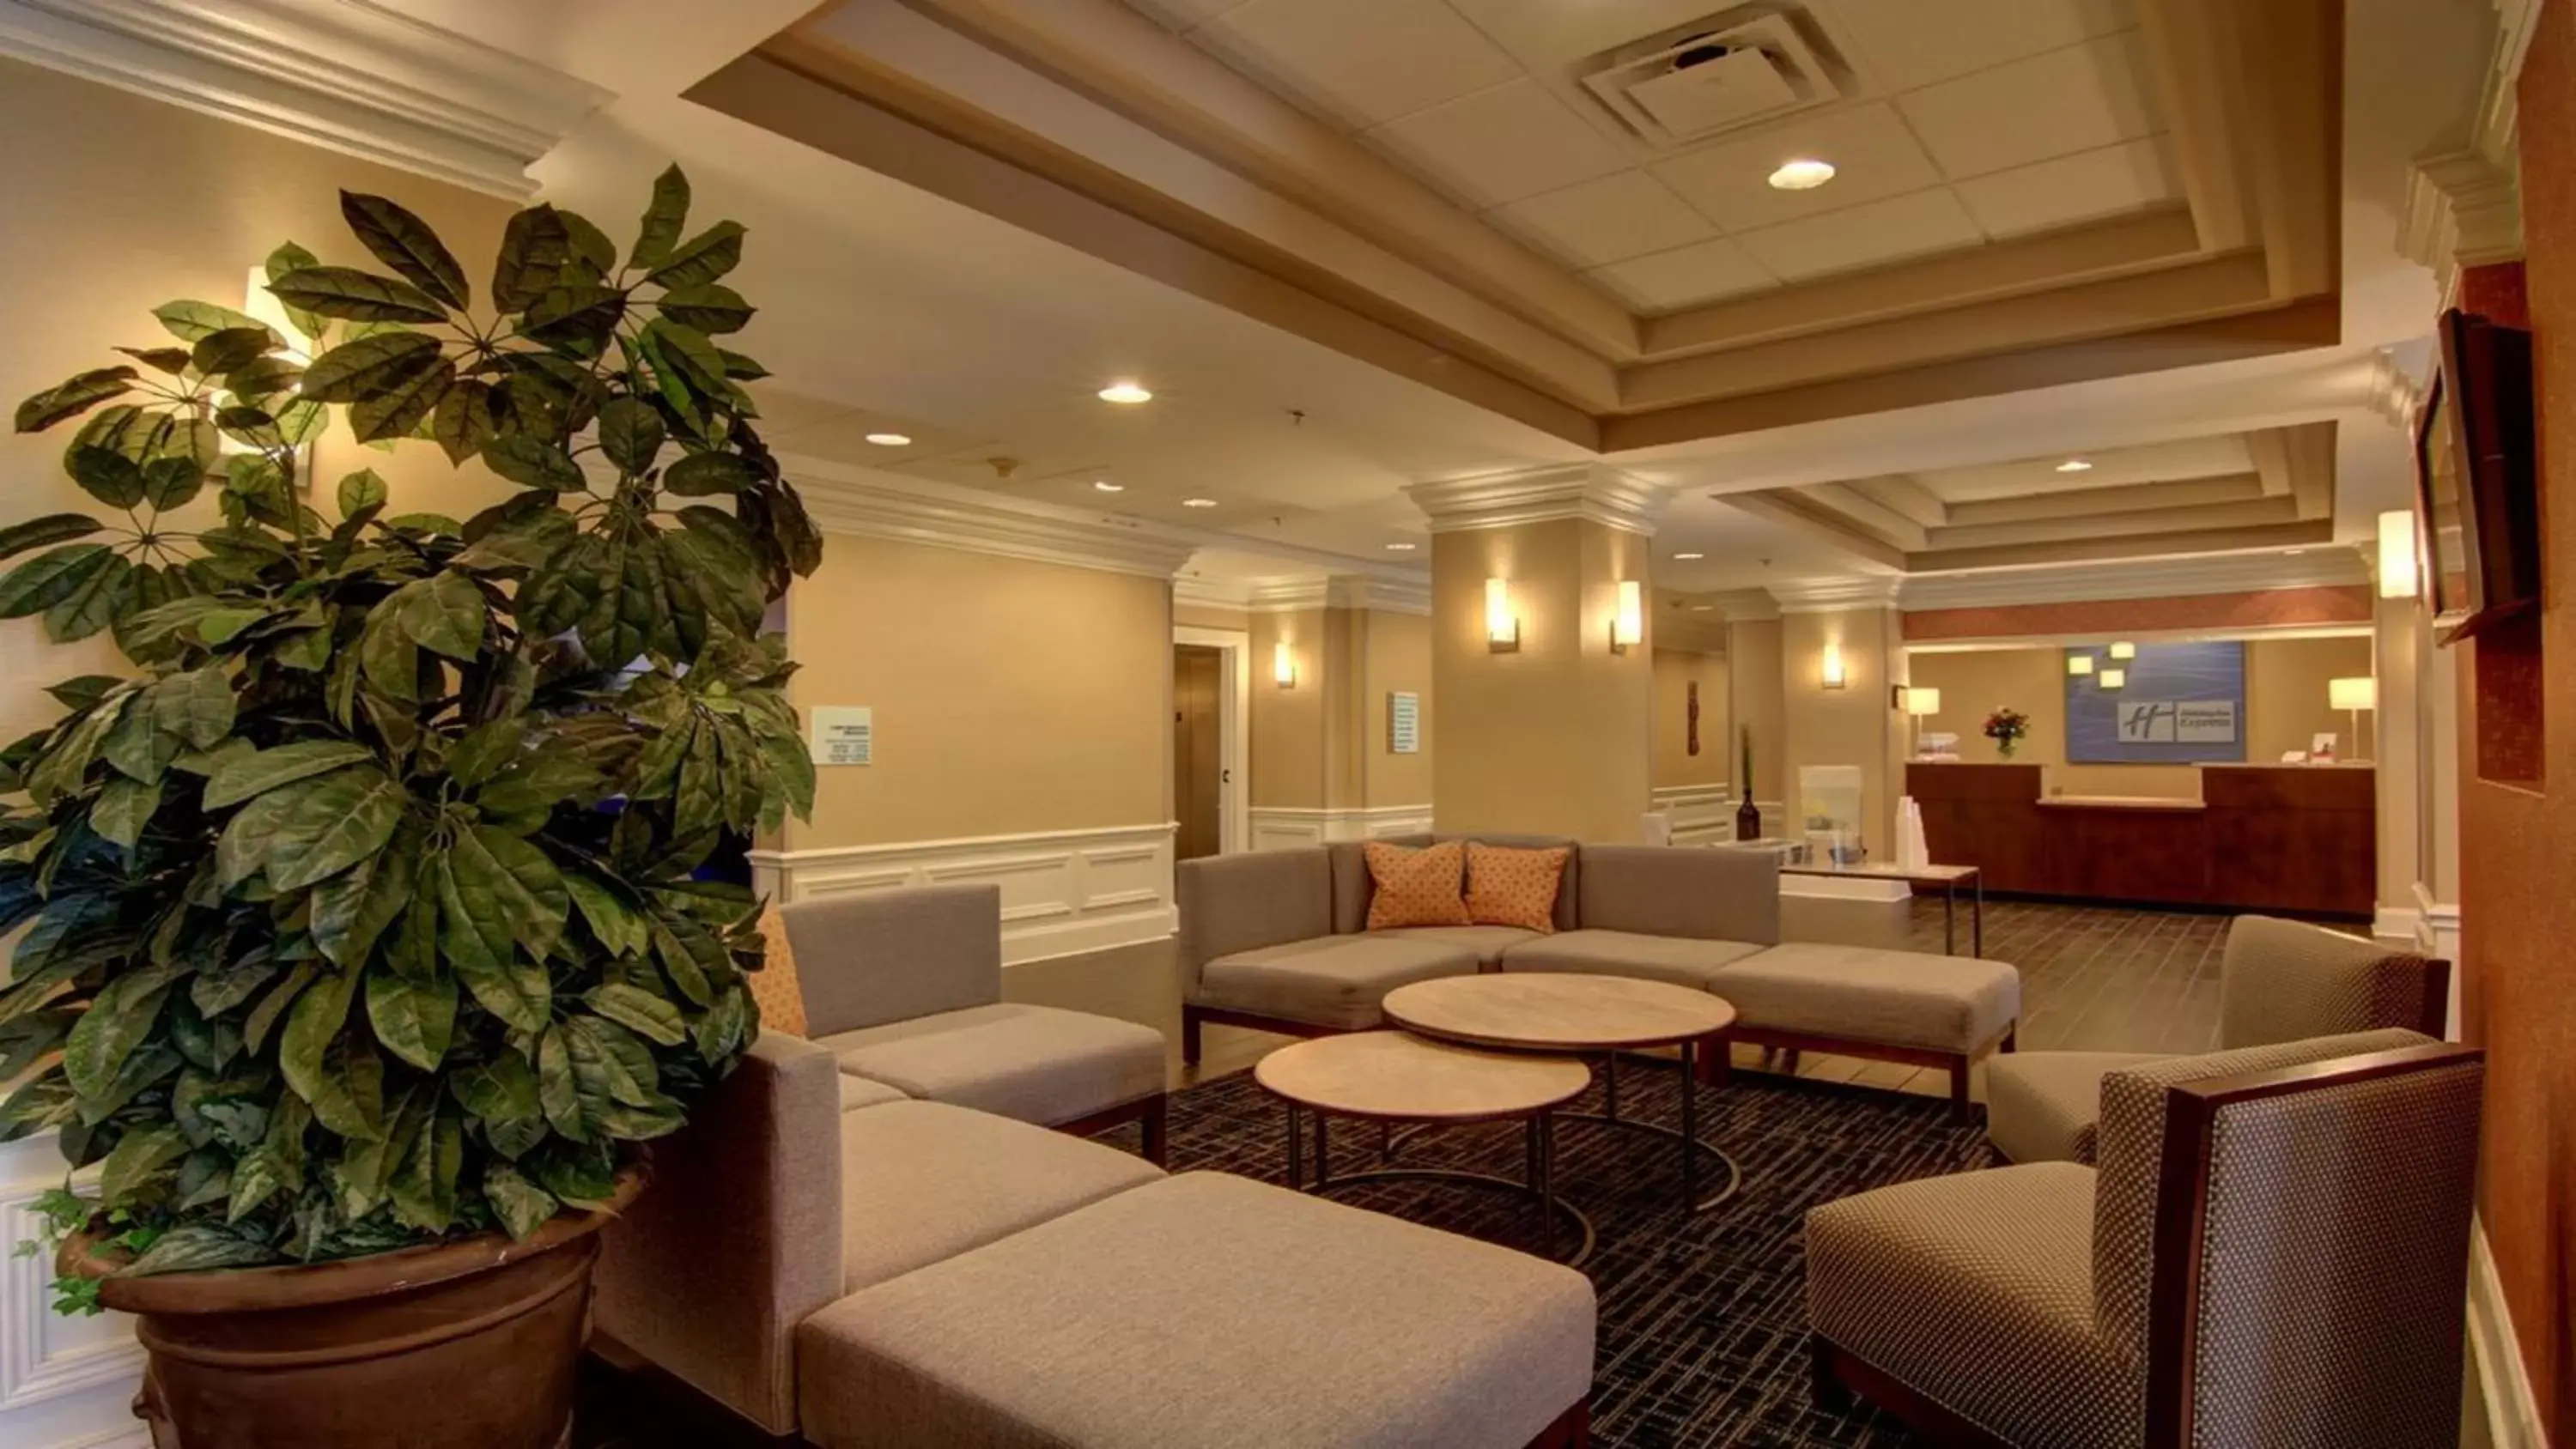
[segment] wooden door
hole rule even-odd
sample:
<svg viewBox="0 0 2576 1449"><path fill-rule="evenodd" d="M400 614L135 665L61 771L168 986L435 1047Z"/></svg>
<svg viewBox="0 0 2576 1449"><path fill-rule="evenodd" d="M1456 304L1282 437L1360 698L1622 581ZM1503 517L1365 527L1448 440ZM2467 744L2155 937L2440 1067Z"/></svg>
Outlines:
<svg viewBox="0 0 2576 1449"><path fill-rule="evenodd" d="M1221 649L1191 645L1174 646L1174 797L1177 821L1176 856L1181 860L1216 854L1222 849L1222 770L1220 707L1224 655Z"/></svg>

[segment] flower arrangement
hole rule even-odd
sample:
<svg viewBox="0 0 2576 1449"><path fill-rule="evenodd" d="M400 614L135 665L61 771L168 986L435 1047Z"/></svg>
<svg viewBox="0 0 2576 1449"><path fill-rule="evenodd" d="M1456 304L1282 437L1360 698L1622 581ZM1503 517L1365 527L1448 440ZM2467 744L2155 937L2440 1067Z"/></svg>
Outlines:
<svg viewBox="0 0 2576 1449"><path fill-rule="evenodd" d="M2007 759L2012 756L2017 744L2030 733L2030 716L2009 707L1998 707L1987 716L1983 726L1983 734L1997 743L1999 755Z"/></svg>

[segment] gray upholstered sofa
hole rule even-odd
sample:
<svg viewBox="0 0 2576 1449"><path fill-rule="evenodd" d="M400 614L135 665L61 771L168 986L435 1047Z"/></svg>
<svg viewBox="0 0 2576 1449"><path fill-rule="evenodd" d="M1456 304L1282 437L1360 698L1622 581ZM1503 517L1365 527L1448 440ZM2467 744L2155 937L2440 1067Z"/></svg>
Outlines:
<svg viewBox="0 0 2576 1449"><path fill-rule="evenodd" d="M1366 931L1373 890L1361 843L1194 859L1177 868L1184 1060L1200 1059L1202 1025L1216 1023L1306 1036L1379 1027L1385 993L1414 981L1493 970L1597 973L1660 980L1713 991L1738 1010L1731 1040L1891 1059L1948 1070L1955 1110L1966 1115L1970 1067L1990 1053L2011 1050L2019 1011L2019 973L2001 962L1836 945L1781 942L1778 860L1767 854L1682 847L1587 845L1536 837L1475 836L1486 844L1570 847L1549 934L1496 925ZM1700 1058L1712 1076L1723 1076L1727 1053L1713 1050ZM1415 836L1386 842L1417 847L1442 837Z"/></svg>

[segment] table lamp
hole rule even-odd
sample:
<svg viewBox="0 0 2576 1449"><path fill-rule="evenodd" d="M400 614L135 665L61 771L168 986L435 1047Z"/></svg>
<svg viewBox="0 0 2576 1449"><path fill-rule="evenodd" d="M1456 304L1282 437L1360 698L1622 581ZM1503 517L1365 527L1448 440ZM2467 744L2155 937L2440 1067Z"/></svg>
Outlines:
<svg viewBox="0 0 2576 1449"><path fill-rule="evenodd" d="M1939 688L1914 686L1904 690L1904 709L1911 719L1913 754L1920 755L1920 720L1924 717L1937 714L1942 706Z"/></svg>
<svg viewBox="0 0 2576 1449"><path fill-rule="evenodd" d="M2353 758L2357 760L2368 758L2360 748L2359 712L2376 710L2376 693L2375 676L2333 678L2329 682L2330 708L2348 712L2353 730Z"/></svg>

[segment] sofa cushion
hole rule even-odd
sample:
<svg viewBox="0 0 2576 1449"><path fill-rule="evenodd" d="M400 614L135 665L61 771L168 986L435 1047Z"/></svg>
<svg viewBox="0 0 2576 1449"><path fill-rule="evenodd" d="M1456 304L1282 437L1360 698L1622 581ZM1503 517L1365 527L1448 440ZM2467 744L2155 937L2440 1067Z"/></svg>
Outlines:
<svg viewBox="0 0 2576 1449"><path fill-rule="evenodd" d="M818 896L784 905L779 912L792 946L811 1039L991 1003L1000 999L1000 904L998 888L989 884L957 883Z"/></svg>
<svg viewBox="0 0 2576 1449"><path fill-rule="evenodd" d="M1478 949L1401 932L1379 935L1339 936L1239 953L1209 963L1191 1000L1200 1005L1339 1028L1372 1027L1382 1022L1380 1005L1387 990L1416 981L1478 972Z"/></svg>
<svg viewBox="0 0 2576 1449"><path fill-rule="evenodd" d="M1541 933L1554 932L1554 914L1565 864L1574 854L1570 847L1527 849L1498 846L1470 840L1467 844L1467 904L1470 917L1478 924L1513 926Z"/></svg>
<svg viewBox="0 0 2576 1449"><path fill-rule="evenodd" d="M1046 1124L1070 1121L1164 1091L1167 1053L1162 1035L1150 1027L1105 1016L1025 1004L1001 1003L838 1034L817 1042L837 1056L841 1069L899 1089L913 1097L971 1107L1028 1122Z"/></svg>
<svg viewBox="0 0 2576 1449"><path fill-rule="evenodd" d="M1774 944L1780 941L1778 861L1771 853L1717 848L1586 845L1580 849L1580 915L1582 927L1655 935Z"/></svg>
<svg viewBox="0 0 2576 1449"><path fill-rule="evenodd" d="M1178 914L1178 954L1184 984L1193 981L1204 964L1218 957L1324 935L1334 929L1335 886L1331 863L1323 849L1303 848L1204 857L1180 862L1175 873Z"/></svg>
<svg viewBox="0 0 2576 1449"><path fill-rule="evenodd" d="M1394 1449L1398 1446L1524 1446L1591 1389L1596 1300L1582 1274L1509 1250L1227 1174L1193 1173L1146 1185L841 1300L805 1321L798 1334L803 1433L826 1449L915 1449L932 1444L992 1449Z"/></svg>
<svg viewBox="0 0 2576 1449"><path fill-rule="evenodd" d="M1134 1155L1090 1141L985 1113L934 1102L900 1101L843 1116L840 1136L843 1190L842 1259L846 1292L854 1292L970 1250L1163 1176L1159 1169Z"/></svg>
<svg viewBox="0 0 2576 1449"><path fill-rule="evenodd" d="M1777 946L1720 968L1709 987L1733 1005L1746 1026L1868 1043L1967 1055L1996 1041L2019 1016L2019 976L2014 967L1996 961L1813 943Z"/></svg>
<svg viewBox="0 0 2576 1449"><path fill-rule="evenodd" d="M1568 848L1570 853L1559 882L1553 922L1559 932L1578 928L1577 902L1581 857L1572 838L1546 835L1490 834L1470 836L1457 834L1385 836L1381 843L1415 848L1446 840L1469 841L1520 849ZM1365 842L1339 842L1327 846L1332 882L1333 933L1350 934L1365 930L1372 890L1365 859Z"/></svg>
<svg viewBox="0 0 2576 1449"><path fill-rule="evenodd" d="M2057 1161L2092 1164L2095 1158L2101 1083L2104 1075L2158 1059L2155 1054L2042 1051L1999 1055L1988 1064L1985 1086L1989 1142L2011 1160L2022 1163Z"/></svg>
<svg viewBox="0 0 2576 1449"><path fill-rule="evenodd" d="M1465 850L1455 842L1414 849L1369 841L1363 849L1374 888L1366 927L1371 931L1405 927L1473 925L1464 898Z"/></svg>
<svg viewBox="0 0 2576 1449"><path fill-rule="evenodd" d="M2048 1163L1924 1179L1874 1190L1813 1209L1806 1218L1806 1273L1810 1325L1816 1333L1905 1385L2010 1442L2034 1449L2082 1449L2135 1440L2141 1377L2094 1327L2092 1270L2095 1174L2072 1164Z"/></svg>
<svg viewBox="0 0 2576 1449"><path fill-rule="evenodd" d="M1376 933L1381 936L1422 941L1466 948L1476 952L1481 970L1496 970L1507 949L1521 943L1541 939L1539 932L1502 925L1475 925L1456 927L1416 927Z"/></svg>
<svg viewBox="0 0 2576 1449"><path fill-rule="evenodd" d="M1612 975L1667 982L1707 990L1721 967L1768 948L1753 943L1648 935L1612 930L1584 929L1527 941L1504 952L1502 969L1519 972L1563 972Z"/></svg>
<svg viewBox="0 0 2576 1449"><path fill-rule="evenodd" d="M899 1089L843 1071L838 1073L839 1103L844 1113L867 1107L914 1100Z"/></svg>

